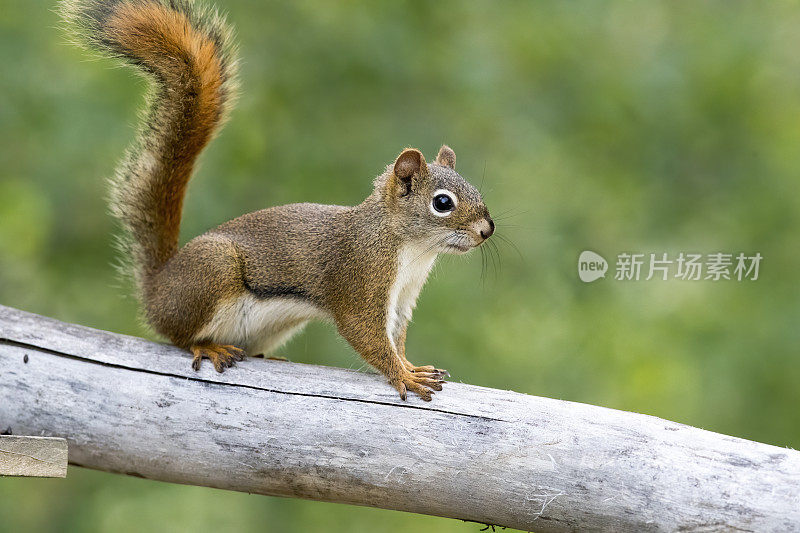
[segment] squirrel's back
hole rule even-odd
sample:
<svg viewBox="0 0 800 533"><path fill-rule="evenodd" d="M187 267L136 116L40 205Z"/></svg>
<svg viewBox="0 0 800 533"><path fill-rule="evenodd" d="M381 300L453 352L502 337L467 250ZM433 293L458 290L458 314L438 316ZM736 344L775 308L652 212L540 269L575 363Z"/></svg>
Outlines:
<svg viewBox="0 0 800 533"><path fill-rule="evenodd" d="M119 58L146 76L152 84L137 137L129 148L111 180L110 201L112 213L120 220L123 230L124 259L140 290L148 280L177 250L183 197L197 157L224 120L236 88L236 58L230 29L216 11L196 4L191 0L63 0L59 6L71 32L80 42L104 55Z"/></svg>

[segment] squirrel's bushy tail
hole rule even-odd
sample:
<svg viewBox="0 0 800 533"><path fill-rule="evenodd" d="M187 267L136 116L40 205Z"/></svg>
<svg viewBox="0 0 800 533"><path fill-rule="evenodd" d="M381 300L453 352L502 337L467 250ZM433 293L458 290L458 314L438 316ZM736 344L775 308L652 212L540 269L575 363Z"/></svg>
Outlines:
<svg viewBox="0 0 800 533"><path fill-rule="evenodd" d="M159 269L177 250L183 199L197 157L224 120L236 88L236 60L231 31L217 11L195 4L192 0L62 0L60 9L71 33L91 49L121 59L150 79L151 89L136 140L128 149L111 182L110 203L112 212L121 222L124 233L122 241L126 262L140 290L151 274Z"/></svg>

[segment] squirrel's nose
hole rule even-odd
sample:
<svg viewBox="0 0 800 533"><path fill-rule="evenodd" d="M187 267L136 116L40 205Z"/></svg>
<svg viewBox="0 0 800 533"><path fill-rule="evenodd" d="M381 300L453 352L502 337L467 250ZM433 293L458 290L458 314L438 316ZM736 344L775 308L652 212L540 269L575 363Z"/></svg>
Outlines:
<svg viewBox="0 0 800 533"><path fill-rule="evenodd" d="M483 239L487 239L489 237L493 234L495 229L495 225L491 217L487 216L485 219L486 225L479 231L480 235Z"/></svg>

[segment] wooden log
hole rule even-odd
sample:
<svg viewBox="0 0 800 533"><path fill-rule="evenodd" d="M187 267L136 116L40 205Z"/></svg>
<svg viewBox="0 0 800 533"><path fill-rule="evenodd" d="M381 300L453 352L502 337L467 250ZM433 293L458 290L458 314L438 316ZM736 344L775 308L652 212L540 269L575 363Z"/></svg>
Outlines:
<svg viewBox="0 0 800 533"><path fill-rule="evenodd" d="M67 442L64 438L25 436L0 435L0 476L52 477L61 478L66 477L67 469Z"/></svg>
<svg viewBox="0 0 800 533"><path fill-rule="evenodd" d="M381 376L341 369L252 359L220 375L207 364L198 372L191 371L189 356L177 348L61 322L0 306L0 426L21 434L60 436L69 440L71 464L153 479L256 493L380 507L540 531L785 531L800 530L800 452L726 436L645 415L451 382L428 404L411 395L403 402Z"/></svg>

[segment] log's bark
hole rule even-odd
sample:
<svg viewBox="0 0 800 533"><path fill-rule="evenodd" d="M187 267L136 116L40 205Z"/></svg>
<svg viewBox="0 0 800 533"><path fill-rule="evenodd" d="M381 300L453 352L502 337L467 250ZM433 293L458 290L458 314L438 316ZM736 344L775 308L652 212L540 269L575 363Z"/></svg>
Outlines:
<svg viewBox="0 0 800 533"><path fill-rule="evenodd" d="M67 442L64 438L0 435L0 476L58 477L66 477L67 469Z"/></svg>
<svg viewBox="0 0 800 533"><path fill-rule="evenodd" d="M381 376L347 370L276 361L248 360L220 375L208 363L198 372L191 371L189 355L176 348L60 322L0 306L0 427L16 434L59 436L70 441L70 464L172 482L402 510L539 531L800 531L800 452L713 433L645 415L451 382L428 404L411 395L403 402Z"/></svg>

